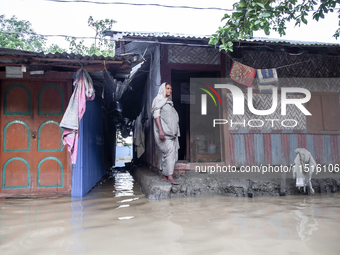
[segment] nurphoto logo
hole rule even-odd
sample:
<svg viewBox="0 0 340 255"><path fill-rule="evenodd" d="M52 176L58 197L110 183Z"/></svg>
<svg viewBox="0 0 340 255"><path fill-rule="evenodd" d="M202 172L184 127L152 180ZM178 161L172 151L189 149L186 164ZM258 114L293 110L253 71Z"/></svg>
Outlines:
<svg viewBox="0 0 340 255"><path fill-rule="evenodd" d="M281 116L287 116L287 105L294 105L306 116L311 116L312 114L307 110L303 104L309 102L311 98L311 94L310 91L304 88L292 87L281 87ZM221 107L222 105L221 99L214 88L228 89L231 93L233 104L232 115L245 115L245 97L242 90L236 86L231 84L215 84L213 88L207 84L201 83L213 91L220 101ZM268 109L255 109L253 101L253 91L252 87L247 87L247 104L249 112L253 114L253 115L262 116L273 114L277 109L279 100L278 99L278 88L276 87L272 88L272 106ZM260 128L264 126L266 120L273 128L275 122L281 122L281 126L285 128L293 128L298 125L298 121L294 119L269 119L251 119L247 121L248 128ZM214 96L207 89L199 88L207 93L201 95L201 115L207 115L207 94L212 98L216 106L217 106ZM224 119L217 119L213 118L213 127L229 123L231 126L236 125L240 125L246 127L246 121L245 119L241 122L236 122L231 119L230 120ZM287 94L291 94L296 93L306 96L302 98L287 98Z"/></svg>
<svg viewBox="0 0 340 255"><path fill-rule="evenodd" d="M284 86L281 90L281 115L286 115L286 107L288 104L292 104L302 111L303 115L312 115L303 105L303 103L307 103L311 98L311 93L307 89L294 87L290 87L284 88ZM242 90L234 85L228 84L215 84L214 87L217 88L224 88L230 90L233 100L233 115L244 115L244 96ZM268 115L274 113L277 107L278 103L278 95L277 88L272 88L273 94L273 103L270 109L264 110L258 110L254 108L253 103L252 97L253 97L252 87L247 87L248 104L248 108L250 112L256 115ZM207 95L202 93L201 98L201 115L207 115ZM287 93L300 93L305 95L305 98L286 98ZM215 89L214 90L210 85L204 84L212 89L219 99L222 106L221 100ZM200 88L209 94L213 99L216 106L216 101L210 92L205 89Z"/></svg>
<svg viewBox="0 0 340 255"><path fill-rule="evenodd" d="M207 113L207 96L206 94L202 94L201 97L201 115L206 115ZM216 90L214 88L207 84L206 83L198 82L198 83L203 85L210 89L217 97L219 100L221 106L222 106L222 102L220 97ZM211 93L211 92L204 88L199 87L199 89L200 89L206 92L211 97L215 104L216 107L217 105L216 101L214 97Z"/></svg>

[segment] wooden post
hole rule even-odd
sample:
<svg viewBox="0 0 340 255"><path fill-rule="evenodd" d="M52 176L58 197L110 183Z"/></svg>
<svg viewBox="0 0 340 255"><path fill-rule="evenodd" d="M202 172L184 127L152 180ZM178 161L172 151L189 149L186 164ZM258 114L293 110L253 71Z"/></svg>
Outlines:
<svg viewBox="0 0 340 255"><path fill-rule="evenodd" d="M125 54L125 46L124 41L120 41L120 54Z"/></svg>
<svg viewBox="0 0 340 255"><path fill-rule="evenodd" d="M324 182L320 180L319 185L320 183L320 193L322 194L326 193L326 189L325 184Z"/></svg>
<svg viewBox="0 0 340 255"><path fill-rule="evenodd" d="M284 172L281 173L281 177L280 192L280 196L285 196L286 188L286 173Z"/></svg>
<svg viewBox="0 0 340 255"><path fill-rule="evenodd" d="M221 146L222 152L222 161L225 162L226 165L231 164L230 148L229 141L229 130L228 125L221 125L221 135L220 140L222 147ZM220 115L222 119L228 119L227 106L226 107L227 101L227 89L221 89L222 97L222 101L224 105L225 103L224 107L220 106Z"/></svg>
<svg viewBox="0 0 340 255"><path fill-rule="evenodd" d="M249 198L253 198L254 196L253 190L252 187L254 182L251 180L247 180L249 181L248 192L248 196Z"/></svg>

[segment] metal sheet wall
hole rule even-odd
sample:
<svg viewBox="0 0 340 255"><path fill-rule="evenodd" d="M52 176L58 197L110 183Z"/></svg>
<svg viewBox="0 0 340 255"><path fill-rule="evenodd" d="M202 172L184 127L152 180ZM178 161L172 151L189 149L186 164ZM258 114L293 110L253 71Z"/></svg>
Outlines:
<svg viewBox="0 0 340 255"><path fill-rule="evenodd" d="M230 149L231 147L230 154L230 160L232 165L236 165L235 156L235 148L234 137L230 137L233 139L229 139Z"/></svg>
<svg viewBox="0 0 340 255"><path fill-rule="evenodd" d="M272 164L279 165L277 164L281 164L282 161L280 160L282 159L281 154L281 135L279 134L273 134L271 135L272 153Z"/></svg>
<svg viewBox="0 0 340 255"><path fill-rule="evenodd" d="M314 135L308 135L310 134L306 135L306 149L311 153L315 160L316 157L315 156L314 138Z"/></svg>
<svg viewBox="0 0 340 255"><path fill-rule="evenodd" d="M255 165L259 165L264 163L264 144L263 135L261 134L254 134L254 143L255 161ZM230 140L232 140L231 138Z"/></svg>
<svg viewBox="0 0 340 255"><path fill-rule="evenodd" d="M271 139L271 135L269 134L265 134L263 135L264 139L264 153L265 151L264 157L265 159L264 164L270 164L272 161L272 152L271 150L272 146Z"/></svg>
<svg viewBox="0 0 340 255"><path fill-rule="evenodd" d="M235 148L235 155L236 165L245 165L246 163L246 153L245 146L244 135L240 136L235 136L234 140Z"/></svg>
<svg viewBox="0 0 340 255"><path fill-rule="evenodd" d="M73 165L72 182L72 186L71 197L84 197L96 184L105 175L104 144L103 119L102 118L102 106L101 97L96 95L95 101L88 101L86 104L86 110L80 124L77 158L77 162Z"/></svg>
<svg viewBox="0 0 340 255"><path fill-rule="evenodd" d="M323 156L323 144L322 135L314 135L314 146L315 152L314 150L315 156L315 158L316 162L320 163L324 161Z"/></svg>
<svg viewBox="0 0 340 255"><path fill-rule="evenodd" d="M317 163L323 164L340 163L340 135L324 135L302 134L271 134L231 134L230 137L231 161L232 165L240 166L243 165L256 165L267 164L280 165L278 164L288 165L293 163L296 156L295 151L296 148L305 148L310 151Z"/></svg>
<svg viewBox="0 0 340 255"><path fill-rule="evenodd" d="M324 162L325 163L329 164L332 163L332 159L331 146L331 142L330 135L322 135L323 150L323 154Z"/></svg>
<svg viewBox="0 0 340 255"><path fill-rule="evenodd" d="M245 140L245 145L246 161L248 165L254 165L255 163L255 159L254 142L254 134L245 134L244 137L245 137L244 142Z"/></svg>
<svg viewBox="0 0 340 255"><path fill-rule="evenodd" d="M290 156L289 138L289 134L281 134L281 152L282 164L287 165L289 165L290 161L289 160Z"/></svg>
<svg viewBox="0 0 340 255"><path fill-rule="evenodd" d="M339 158L339 150L338 145L339 147L338 141L338 137L336 136L331 136L331 148L332 152L335 152L333 153L332 154L332 161L334 162L338 162L340 161Z"/></svg>
<svg viewBox="0 0 340 255"><path fill-rule="evenodd" d="M292 164L293 164L294 160L296 156L295 149L298 148L298 134L293 134L289 135L289 156L290 154L289 163Z"/></svg>
<svg viewBox="0 0 340 255"><path fill-rule="evenodd" d="M338 139L338 150L340 154L340 137L339 135L337 141ZM339 158L340 158L340 156L338 154Z"/></svg>

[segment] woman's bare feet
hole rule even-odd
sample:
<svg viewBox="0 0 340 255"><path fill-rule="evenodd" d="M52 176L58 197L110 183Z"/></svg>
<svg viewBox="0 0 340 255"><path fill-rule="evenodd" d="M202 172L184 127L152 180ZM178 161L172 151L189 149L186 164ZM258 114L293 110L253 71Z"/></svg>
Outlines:
<svg viewBox="0 0 340 255"><path fill-rule="evenodd" d="M164 175L162 175L161 180L161 181L165 181L168 180L166 176Z"/></svg>
<svg viewBox="0 0 340 255"><path fill-rule="evenodd" d="M173 179L172 175L169 175L168 178L168 180L171 184L178 185L179 183Z"/></svg>

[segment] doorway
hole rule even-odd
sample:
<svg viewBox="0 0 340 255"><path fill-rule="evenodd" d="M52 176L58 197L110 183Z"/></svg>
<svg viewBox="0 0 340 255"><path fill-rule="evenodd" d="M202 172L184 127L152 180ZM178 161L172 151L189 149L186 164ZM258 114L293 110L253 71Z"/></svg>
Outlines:
<svg viewBox="0 0 340 255"><path fill-rule="evenodd" d="M175 70L171 70L171 80L174 106L179 115L179 119L180 131L181 136L179 138L180 148L178 152L178 160L186 162L190 162L190 105L188 101L185 97L185 92L190 86L190 78L220 78L220 71L191 71Z"/></svg>

